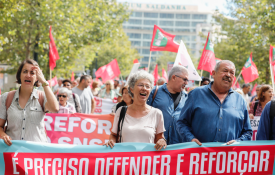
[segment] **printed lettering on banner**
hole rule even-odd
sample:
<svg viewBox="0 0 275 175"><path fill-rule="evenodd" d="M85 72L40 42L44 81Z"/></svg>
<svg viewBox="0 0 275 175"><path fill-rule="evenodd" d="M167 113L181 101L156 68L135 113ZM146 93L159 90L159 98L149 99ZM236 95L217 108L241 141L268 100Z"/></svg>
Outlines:
<svg viewBox="0 0 275 175"><path fill-rule="evenodd" d="M74 114L47 114L45 117L45 128L47 132L48 142L51 143L65 144L84 145L101 145L107 142L111 133L114 116L110 115L93 115L81 114L78 113Z"/></svg>
<svg viewBox="0 0 275 175"><path fill-rule="evenodd" d="M262 116L254 116L254 119L250 119L250 122L253 133L251 140L256 140L257 132L260 120L260 117Z"/></svg>
<svg viewBox="0 0 275 175"><path fill-rule="evenodd" d="M94 97L94 98L96 102L95 114L108 114L112 113L112 109L115 104L116 106L117 101L115 100L107 99L103 99L98 97Z"/></svg>
<svg viewBox="0 0 275 175"><path fill-rule="evenodd" d="M105 175L188 175L206 174L217 175L221 174L232 175L271 175L273 171L275 148L274 141L268 145L255 145L247 143L246 146L227 146L207 147L186 148L186 144L178 144L165 151L150 151L149 147L153 148L154 144L138 144L139 148L132 143L126 144L117 144L113 149L100 146L90 148L84 147L79 152L80 147L67 147L63 148L62 145L57 145L56 148L47 146L44 149L43 145L29 143L33 149L28 152L2 152L5 143L1 140L0 145L0 152L3 156L0 157L0 161L5 163L4 168L0 164L0 173L4 174L17 174L21 175L26 174L30 175L45 174L66 174L70 175L75 174L84 175L82 174ZM54 150L55 153L37 153L32 150L39 149ZM18 144L14 143L20 150L20 140Z"/></svg>

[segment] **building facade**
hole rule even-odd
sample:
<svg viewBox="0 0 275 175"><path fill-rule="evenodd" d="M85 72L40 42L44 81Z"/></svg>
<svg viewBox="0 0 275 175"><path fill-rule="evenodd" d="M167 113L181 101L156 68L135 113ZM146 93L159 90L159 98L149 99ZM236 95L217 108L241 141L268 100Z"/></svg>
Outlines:
<svg viewBox="0 0 275 175"><path fill-rule="evenodd" d="M141 67L147 67L149 58L150 50L150 46L152 38L153 29L154 25L157 25L167 32L176 35L174 40L179 43L182 39L188 49L191 51L190 55L195 58L199 58L201 51L206 40L205 37L201 37L201 33L207 36L207 32L212 30L213 27L211 23L213 22L212 16L214 12L212 11L199 11L197 6L174 5L152 4L130 3L125 3L128 7L128 8L132 13L128 21L123 23L123 27L125 32L128 36L131 43L134 48L136 48L142 57L140 61L141 63ZM159 52L152 52L151 62L154 62L161 53Z"/></svg>

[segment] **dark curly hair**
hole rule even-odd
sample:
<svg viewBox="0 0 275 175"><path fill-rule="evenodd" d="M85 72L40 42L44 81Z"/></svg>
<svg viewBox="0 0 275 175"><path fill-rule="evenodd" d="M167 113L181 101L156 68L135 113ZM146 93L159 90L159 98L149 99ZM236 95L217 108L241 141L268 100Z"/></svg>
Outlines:
<svg viewBox="0 0 275 175"><path fill-rule="evenodd" d="M25 64L30 64L34 66L38 66L39 67L38 63L35 61L31 59L27 59L23 61L20 65L17 71L16 76L16 83L21 84L21 80L20 76L22 72L22 70ZM38 87L39 85L37 80L34 85L34 86Z"/></svg>

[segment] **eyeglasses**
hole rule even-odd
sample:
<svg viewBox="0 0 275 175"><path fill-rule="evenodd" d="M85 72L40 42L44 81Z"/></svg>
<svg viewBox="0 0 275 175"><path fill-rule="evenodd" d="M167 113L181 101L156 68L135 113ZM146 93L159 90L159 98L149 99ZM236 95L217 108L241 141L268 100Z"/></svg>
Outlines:
<svg viewBox="0 0 275 175"><path fill-rule="evenodd" d="M183 78L177 75L174 76L181 78L183 81L188 82L188 79L187 78Z"/></svg>
<svg viewBox="0 0 275 175"><path fill-rule="evenodd" d="M68 96L64 95L58 95L58 97L61 97L66 98Z"/></svg>
<svg viewBox="0 0 275 175"><path fill-rule="evenodd" d="M107 84L105 85L109 85L111 84Z"/></svg>
<svg viewBox="0 0 275 175"><path fill-rule="evenodd" d="M150 85L138 84L137 86L141 88L147 89L151 89L151 86Z"/></svg>

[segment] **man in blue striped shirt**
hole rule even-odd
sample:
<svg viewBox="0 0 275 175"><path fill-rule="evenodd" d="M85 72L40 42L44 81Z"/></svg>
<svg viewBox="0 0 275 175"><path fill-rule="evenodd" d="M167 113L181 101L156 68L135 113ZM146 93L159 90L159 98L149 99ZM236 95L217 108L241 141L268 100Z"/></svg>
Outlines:
<svg viewBox="0 0 275 175"><path fill-rule="evenodd" d="M208 85L199 87L195 89L188 94L188 98L181 112L179 120L177 122L177 128L184 141L191 142L189 141L195 142L200 145L205 142L227 142L227 144L231 144L237 141L247 140L251 140L252 132L246 103L242 96L235 91L233 91L231 87L235 76L235 67L234 63L228 60L223 60L216 64L215 68L212 72L213 79L215 80Z"/></svg>

